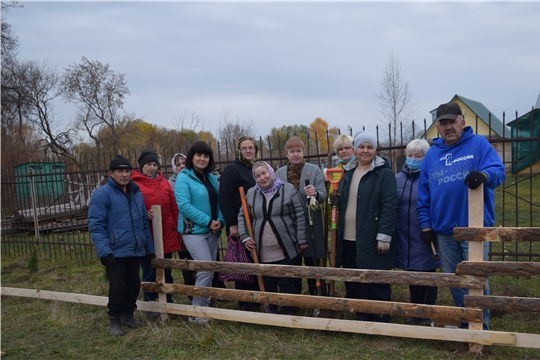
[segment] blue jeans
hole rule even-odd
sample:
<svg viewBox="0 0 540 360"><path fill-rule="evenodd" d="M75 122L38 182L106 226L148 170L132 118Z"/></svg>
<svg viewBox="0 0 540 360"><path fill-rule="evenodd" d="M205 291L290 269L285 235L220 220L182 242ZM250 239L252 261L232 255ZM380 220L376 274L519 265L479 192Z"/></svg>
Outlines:
<svg viewBox="0 0 540 360"><path fill-rule="evenodd" d="M458 264L463 261L468 261L468 241L458 241L454 240L453 234L437 234L437 239L439 244L441 265L445 273L454 273ZM464 307L464 295L468 294L468 289L460 288L450 288L455 306L460 307ZM489 330L489 321L490 313L489 309L485 309L483 313L483 326L484 330ZM483 247L484 253L483 260L487 262L489 246L488 242L484 242ZM488 278L487 288L483 291L484 295L490 295L489 280Z"/></svg>

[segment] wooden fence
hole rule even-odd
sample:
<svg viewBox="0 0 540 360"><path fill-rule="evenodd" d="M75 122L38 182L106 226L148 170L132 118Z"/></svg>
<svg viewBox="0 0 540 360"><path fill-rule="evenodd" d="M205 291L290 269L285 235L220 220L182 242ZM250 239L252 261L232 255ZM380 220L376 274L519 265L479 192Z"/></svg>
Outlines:
<svg viewBox="0 0 540 360"><path fill-rule="evenodd" d="M305 267L278 265L225 263L219 262L164 259L161 232L161 212L159 206L152 207L155 215L153 222L157 258L151 262L156 269L156 283L142 283L142 290L159 293L159 302L137 302L139 310L160 312L163 320L170 314L201 316L221 320L285 327L423 339L453 341L470 343L470 352L481 353L484 345L502 345L533 348L540 348L540 335L523 333L482 330L482 317L483 309L540 313L540 299L496 296L483 296L481 291L487 287L487 276L540 276L540 262L483 262L483 241L502 242L540 241L540 228L482 228L483 210L483 185L476 190L469 190L470 228L455 228L455 240L469 240L469 261L459 264L455 274ZM302 295L201 287L164 283L164 268L172 269L218 271L257 275L302 278L315 278L324 280L436 286L441 287L461 287L469 289L469 295L465 295L465 307L442 306ZM438 321L469 322L469 329L425 327L396 324L270 314L166 303L166 294L174 294L209 297L218 299L324 309L345 312L357 312L382 313L400 316L429 318ZM108 298L95 296L26 289L1 288L2 296L20 296L106 306Z"/></svg>

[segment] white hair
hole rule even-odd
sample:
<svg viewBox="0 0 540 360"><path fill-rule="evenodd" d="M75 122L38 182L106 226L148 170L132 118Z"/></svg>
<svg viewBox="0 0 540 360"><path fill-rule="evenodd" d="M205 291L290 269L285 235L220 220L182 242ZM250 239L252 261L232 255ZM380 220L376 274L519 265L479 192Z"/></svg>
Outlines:
<svg viewBox="0 0 540 360"><path fill-rule="evenodd" d="M427 140L423 139L414 139L407 144L406 149L406 153L410 152L411 151L421 151L424 156L428 150L429 150L430 146Z"/></svg>

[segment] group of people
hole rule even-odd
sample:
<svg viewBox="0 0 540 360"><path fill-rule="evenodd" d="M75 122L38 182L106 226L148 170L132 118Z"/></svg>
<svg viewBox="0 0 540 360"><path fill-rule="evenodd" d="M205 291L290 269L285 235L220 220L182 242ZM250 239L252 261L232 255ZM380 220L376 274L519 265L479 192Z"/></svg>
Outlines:
<svg viewBox="0 0 540 360"><path fill-rule="evenodd" d="M248 256L256 249L260 263L318 266L323 258L327 236L324 232L322 204L327 200L327 188L322 170L304 159L304 142L294 135L284 144L288 163L274 172L271 165L257 159L258 151L254 138L244 136L238 140L236 159L224 169L219 182L213 172L215 164L211 147L202 141L196 142L189 150L187 156L176 154L172 161L174 176L167 181L162 176L156 151L145 149L139 158L139 169L133 170L128 160L118 154L111 162L109 182L94 192L89 209L89 229L99 257L105 267L109 283L109 300L110 334L123 335L122 326L139 327L133 316L140 287L139 266L143 266L143 281L155 281L155 270L150 266L155 253L151 233L152 205L161 205L165 259L178 250L181 258L214 261L218 260L218 244L223 228L227 235L241 240ZM467 241L458 242L453 239L453 226L467 226L467 188L475 189L484 182L485 227L494 224L494 189L505 180L503 163L487 140L474 134L466 124L458 104L449 103L438 107L436 123L440 138L434 139L431 150L426 140L413 140L406 147L406 162L399 174L394 174L387 160L376 155L377 141L373 134L362 130L353 137L342 134L334 143L334 150L344 171L337 194L330 195L328 203L339 207L336 267L387 270L397 267L409 271L435 272L441 265L445 272L454 272L457 264L468 258ZM390 284L345 282L346 298L391 301ZM302 279L266 277L262 280L266 291L302 294ZM410 286L411 303L436 304L437 288L431 286ZM212 287L214 272L200 271L195 275L183 271L185 284ZM366 321L389 322L390 315L358 312L355 319ZM270 305L270 312L293 315L296 309L290 306ZM451 289L455 305L462 306L467 289ZM408 318L406 324L430 325L430 318ZM258 290L258 283L235 283L235 289ZM193 296L192 305L210 306L210 298ZM319 293L315 279L307 279L308 293L314 295ZM240 186L246 191L247 220L241 207ZM240 310L253 310L256 303L240 302ZM154 301L158 294L144 293L144 300ZM200 323L208 321L203 317L189 317L190 321ZM432 248L440 252L441 262L434 260ZM173 282L171 271L166 269L165 282ZM483 323L487 329L489 314L486 310Z"/></svg>

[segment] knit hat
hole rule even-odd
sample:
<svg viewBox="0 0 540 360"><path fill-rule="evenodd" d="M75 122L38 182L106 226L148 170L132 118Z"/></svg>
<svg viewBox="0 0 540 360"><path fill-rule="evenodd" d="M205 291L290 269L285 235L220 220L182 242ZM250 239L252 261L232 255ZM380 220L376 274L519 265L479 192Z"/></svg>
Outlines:
<svg viewBox="0 0 540 360"><path fill-rule="evenodd" d="M155 150L151 149L143 149L138 159L139 168L142 168L146 163L150 162L154 162L158 164L159 166L159 162L157 154Z"/></svg>
<svg viewBox="0 0 540 360"><path fill-rule="evenodd" d="M453 120L457 119L458 116L463 116L462 111L460 107L457 103L453 102L448 102L450 103L441 104L437 109L437 117L436 121L447 119Z"/></svg>
<svg viewBox="0 0 540 360"><path fill-rule="evenodd" d="M132 170L132 167L128 159L121 155L116 155L112 160L110 163L109 170L123 169L127 169Z"/></svg>
<svg viewBox="0 0 540 360"><path fill-rule="evenodd" d="M375 137L372 133L365 131L358 131L353 138L353 145L355 152L359 145L366 142L372 144L375 150L377 149L377 141Z"/></svg>

